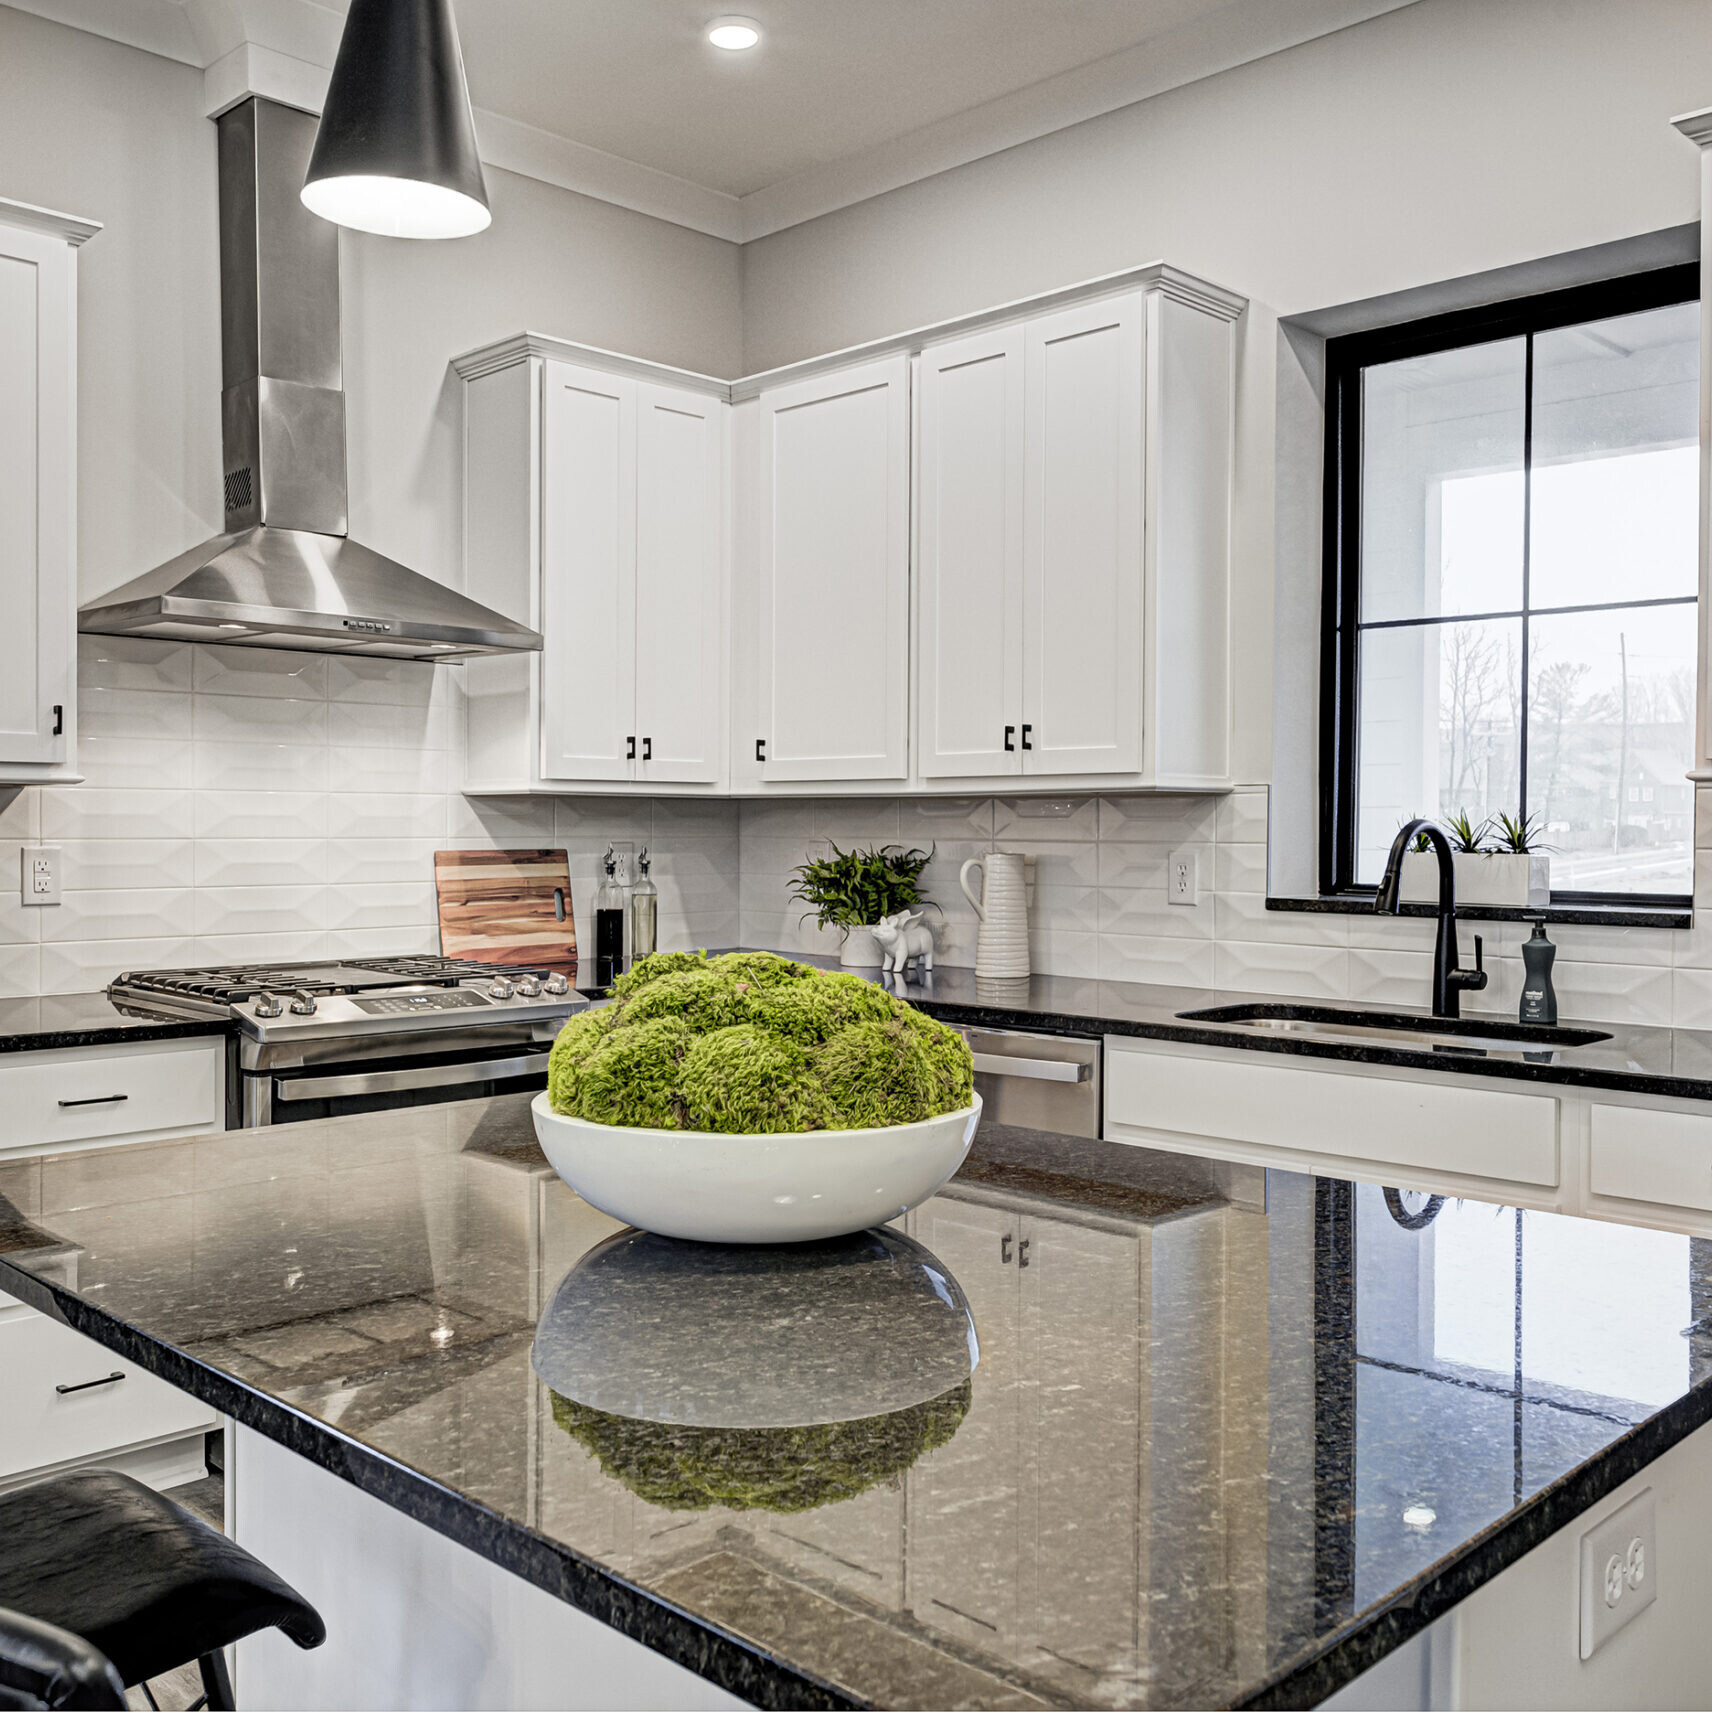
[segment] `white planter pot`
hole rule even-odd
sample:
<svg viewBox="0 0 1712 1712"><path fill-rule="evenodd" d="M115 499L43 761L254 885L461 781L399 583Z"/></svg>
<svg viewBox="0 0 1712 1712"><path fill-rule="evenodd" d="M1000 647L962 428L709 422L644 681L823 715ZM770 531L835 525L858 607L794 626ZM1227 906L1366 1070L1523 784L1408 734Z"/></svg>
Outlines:
<svg viewBox="0 0 1712 1712"><path fill-rule="evenodd" d="M531 1102L537 1136L552 1169L583 1199L610 1216L660 1235L707 1242L775 1244L811 1241L867 1229L899 1216L929 1198L954 1175L969 1151L983 1106L978 1094L970 1107L917 1123L879 1128L764 1135L740 1135L607 1126L556 1113L544 1091Z"/></svg>
<svg viewBox="0 0 1712 1712"><path fill-rule="evenodd" d="M1550 903L1550 857L1542 854L1479 854L1457 853L1453 855L1456 904L1520 908L1542 908ZM1411 851L1405 855L1402 874L1402 895L1404 902L1436 904L1438 894L1438 871L1436 854Z"/></svg>
<svg viewBox="0 0 1712 1712"><path fill-rule="evenodd" d="M846 929L840 952L840 966L855 968L879 968L884 960L881 946L871 926L857 926Z"/></svg>

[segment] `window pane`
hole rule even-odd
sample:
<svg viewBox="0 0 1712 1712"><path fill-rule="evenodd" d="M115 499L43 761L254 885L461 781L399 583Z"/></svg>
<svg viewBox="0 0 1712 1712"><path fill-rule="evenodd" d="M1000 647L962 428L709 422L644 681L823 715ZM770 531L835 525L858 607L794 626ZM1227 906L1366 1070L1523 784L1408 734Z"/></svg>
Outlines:
<svg viewBox="0 0 1712 1712"><path fill-rule="evenodd" d="M1367 367L1363 382L1361 617L1366 621L1515 610L1522 605L1523 488L1526 340L1514 338Z"/></svg>
<svg viewBox="0 0 1712 1712"><path fill-rule="evenodd" d="M1529 602L1533 608L1693 595L1697 587L1698 455L1698 303L1686 303L1538 334L1535 343L1532 518Z"/></svg>
<svg viewBox="0 0 1712 1712"><path fill-rule="evenodd" d="M1520 690L1521 620L1416 625L1364 631L1360 643L1357 880L1376 884L1400 823L1418 814L1441 819L1464 810L1476 822L1502 810L1514 813L1519 802L1518 741Z"/></svg>
<svg viewBox="0 0 1712 1712"><path fill-rule="evenodd" d="M1693 786L1684 776L1693 763L1697 607L1686 605L1540 617L1530 621L1529 811L1540 816L1552 857L1552 886L1555 891L1619 891L1685 894L1692 890Z"/></svg>

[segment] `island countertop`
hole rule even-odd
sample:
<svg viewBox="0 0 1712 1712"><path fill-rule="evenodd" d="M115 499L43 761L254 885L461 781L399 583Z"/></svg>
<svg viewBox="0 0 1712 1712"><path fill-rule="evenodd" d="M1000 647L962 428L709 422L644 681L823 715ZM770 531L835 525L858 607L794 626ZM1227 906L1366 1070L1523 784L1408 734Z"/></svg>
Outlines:
<svg viewBox="0 0 1712 1712"><path fill-rule="evenodd" d="M668 1291L607 1220L562 1186L537 1151L525 1095L83 1153L44 1202L13 1180L0 1207L0 1285L394 1507L743 1697L764 1705L1309 1705L1350 1680L1712 1416L1707 1246L1676 1235L1469 1202L1394 1208L1384 1189L987 1126L960 1176L902 1223L954 1300L968 1303L980 1349L972 1379L898 1408L897 1363L942 1385L958 1352L852 1324L836 1382L779 1374L779 1425L704 1426L717 1387L693 1352L764 1348L741 1291ZM614 1376L578 1372L554 1298L598 1261L635 1362ZM778 1251L665 1248L735 1256L733 1277L776 1271ZM804 1429L803 1385L827 1384L823 1425ZM554 1345L550 1386L530 1363L536 1343Z"/></svg>

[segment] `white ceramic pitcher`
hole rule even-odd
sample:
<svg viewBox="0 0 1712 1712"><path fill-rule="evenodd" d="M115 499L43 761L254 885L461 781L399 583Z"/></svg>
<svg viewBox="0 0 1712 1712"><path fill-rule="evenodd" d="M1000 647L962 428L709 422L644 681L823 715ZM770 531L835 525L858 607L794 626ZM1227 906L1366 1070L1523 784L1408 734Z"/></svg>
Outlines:
<svg viewBox="0 0 1712 1712"><path fill-rule="evenodd" d="M1026 881L1023 855L997 851L963 862L958 882L979 918L976 969L978 978L1025 978L1030 974ZM970 888L969 877L972 869L982 870L982 885L979 897Z"/></svg>

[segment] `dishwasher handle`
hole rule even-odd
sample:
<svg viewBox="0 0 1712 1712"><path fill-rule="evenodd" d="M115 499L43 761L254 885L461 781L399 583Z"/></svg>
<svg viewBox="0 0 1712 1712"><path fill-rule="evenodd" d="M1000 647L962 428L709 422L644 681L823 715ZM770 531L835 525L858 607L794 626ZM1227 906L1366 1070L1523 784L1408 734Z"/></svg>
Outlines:
<svg viewBox="0 0 1712 1712"><path fill-rule="evenodd" d="M1075 1062L993 1054L976 1051L972 1053L974 1071L978 1074L1008 1076L1020 1079L1064 1083L1081 1083L1091 1080L1092 1065L1086 1061Z"/></svg>

